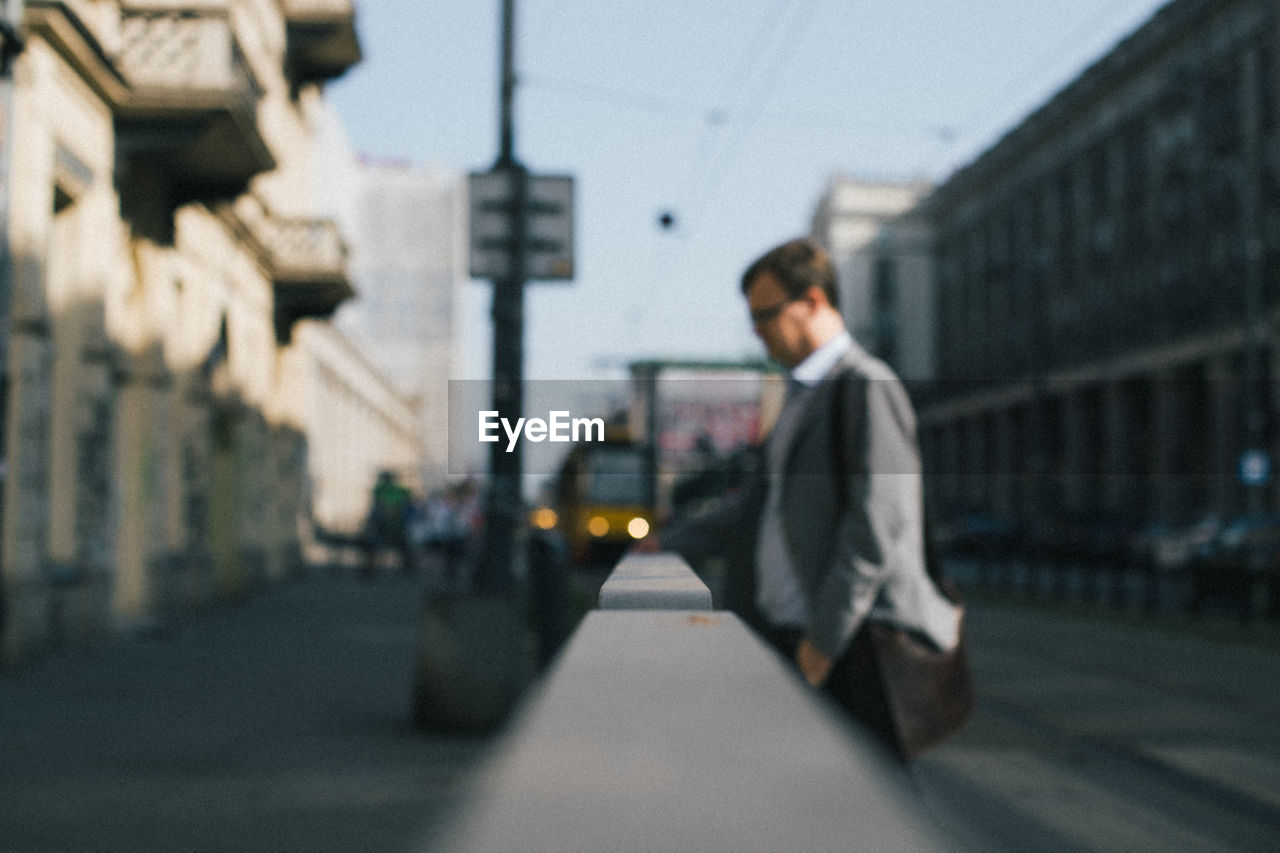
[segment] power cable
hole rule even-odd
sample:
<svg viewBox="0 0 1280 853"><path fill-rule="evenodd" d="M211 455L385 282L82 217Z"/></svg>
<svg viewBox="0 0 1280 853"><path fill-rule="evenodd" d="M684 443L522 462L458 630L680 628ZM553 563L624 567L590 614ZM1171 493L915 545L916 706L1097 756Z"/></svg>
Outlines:
<svg viewBox="0 0 1280 853"><path fill-rule="evenodd" d="M774 16L766 16L758 29L738 71L730 80L728 90L720 103L732 104L751 79L753 66L764 69L753 94L747 101L738 119L730 121L729 117L738 115L727 106L718 111L726 119L712 126L716 130L722 127L729 127L736 131L721 148L717 156L711 157L715 133L706 134L692 163L691 176L681 186L693 186L698 177L707 177L689 207L689 221L696 224L713 203L730 171L743 139L757 122L775 88L784 69L791 59L816 8L817 0L803 0L794 7L794 12L780 40L776 40L774 53L767 65L756 65L756 57L763 53L764 42L774 30Z"/></svg>
<svg viewBox="0 0 1280 853"><path fill-rule="evenodd" d="M817 0L805 0L793 6L794 0L776 0L763 16L734 71L728 77L724 89L711 107L636 89L611 86L535 73L522 74L521 83L529 87L561 93L582 101L628 107L659 115L682 116L699 120L705 125L680 188L692 188L686 200L673 206L675 210L692 209L700 213L713 202L732 165L733 155L747 132L756 125L763 110L813 13ZM785 15L789 4L793 8L789 24L780 30L776 22ZM725 137L726 129L734 131L730 137ZM770 58L761 64L762 55Z"/></svg>
<svg viewBox="0 0 1280 853"><path fill-rule="evenodd" d="M545 91L560 92L580 101L615 106L624 106L655 114L692 117L710 120L716 111L690 102L664 97L648 92L629 88L604 85L541 74L525 74L521 79L527 86Z"/></svg>
<svg viewBox="0 0 1280 853"><path fill-rule="evenodd" d="M787 26L781 28L782 37L774 40L770 58L763 62L758 58L769 54L769 38L780 31L775 22L788 3L783 0L774 6L780 13L765 15L739 65L730 78L714 112L707 115L717 118L708 122L683 187L693 187L683 216L690 225L666 230L678 237L688 238L699 228L703 214L713 205L720 190L731 171L743 140L757 122L795 50L812 16L817 0L800 0ZM656 245L651 265L653 269L677 270L691 243L685 239L677 242L663 241Z"/></svg>
<svg viewBox="0 0 1280 853"><path fill-rule="evenodd" d="M1015 76L996 94L966 120L955 125L949 125L942 129L949 131L949 139L943 140L949 148L959 136L969 136L987 126L1000 110L1017 101L1017 96L1043 77L1046 72L1070 53L1085 37L1102 29L1110 22L1129 15L1137 8L1150 5L1151 0L1135 0L1127 4L1117 4L1112 0L1103 0L1092 15L1063 35L1054 48L1039 55L1036 61Z"/></svg>

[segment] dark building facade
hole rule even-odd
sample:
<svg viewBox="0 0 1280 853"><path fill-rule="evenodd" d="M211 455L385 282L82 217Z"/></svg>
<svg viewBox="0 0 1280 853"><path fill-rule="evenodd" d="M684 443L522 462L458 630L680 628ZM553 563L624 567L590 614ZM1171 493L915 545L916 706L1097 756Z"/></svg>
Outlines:
<svg viewBox="0 0 1280 853"><path fill-rule="evenodd" d="M1279 459L1280 351L1275 342L1280 270L1280 4L1275 0L1175 0L923 202L934 229L938 381L921 399L921 421L932 500L943 513L982 512L1024 519L1105 516L1141 522L1273 507L1278 492L1266 462Z"/></svg>

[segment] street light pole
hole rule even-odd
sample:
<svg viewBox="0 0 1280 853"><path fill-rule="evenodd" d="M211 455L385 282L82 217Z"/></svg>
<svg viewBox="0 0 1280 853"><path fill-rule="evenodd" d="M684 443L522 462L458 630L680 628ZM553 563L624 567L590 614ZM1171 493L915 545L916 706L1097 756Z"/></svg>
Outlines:
<svg viewBox="0 0 1280 853"><path fill-rule="evenodd" d="M431 597L424 615L424 636L439 634L448 638L446 642L421 644L414 698L415 724L433 730L490 731L501 722L523 690L529 666L524 653L525 618L515 592L515 559L521 512L522 458L518 441L509 452L503 442L494 442L490 458L490 481L486 496L483 540L471 587L472 595ZM526 277L528 185L526 169L517 161L514 149L514 0L503 0L502 15L500 154L486 179L495 178L499 186L490 202L503 219L499 262L485 270L493 282L493 371L492 408L513 422L523 409L523 302ZM471 182L473 215L478 205L477 183ZM476 243L472 244L472 265L476 264ZM473 218L471 238L477 237Z"/></svg>
<svg viewBox="0 0 1280 853"><path fill-rule="evenodd" d="M1250 453L1261 453L1269 469L1270 448L1266 446L1266 424L1271 382L1264 389L1261 382L1263 376L1262 363L1264 342L1258 334L1258 323L1269 323L1264 306L1262 269L1263 247L1256 216L1257 202L1253 192L1247 189L1248 196L1241 200L1245 209L1245 324L1243 338L1247 403L1245 409L1246 450ZM1246 505L1251 513L1262 512L1266 506L1266 477L1261 476L1247 484ZM1247 186L1252 183L1245 177L1242 183Z"/></svg>
<svg viewBox="0 0 1280 853"><path fill-rule="evenodd" d="M512 421L521 416L523 405L524 296L526 257L527 171L515 155L514 102L516 79L514 68L515 19L514 0L503 0L502 14L500 86L500 153L492 171L506 174L511 185L510 222L510 262L505 275L495 278L492 308L493 336L493 409ZM490 452L490 487L487 495L484 556L475 583L481 592L504 593L513 585L517 535L521 516L522 453L519 441L509 448L496 442Z"/></svg>
<svg viewBox="0 0 1280 853"><path fill-rule="evenodd" d="M1224 165L1234 183L1244 240L1245 269L1243 338L1247 403L1245 407L1245 431L1246 451L1260 466L1246 484L1246 507L1251 514L1264 511L1268 502L1271 448L1267 444L1267 424L1271 408L1271 381L1263 385L1264 372L1262 360L1266 347L1266 334L1259 336L1259 323L1266 327L1270 322L1264 290L1264 251L1261 209L1262 203L1258 174L1254 170L1259 161L1260 141L1258 103L1260 95L1257 84L1247 85L1245 138L1240 160L1225 160ZM1252 51L1246 55L1246 80L1257 81L1258 54Z"/></svg>
<svg viewBox="0 0 1280 853"><path fill-rule="evenodd" d="M516 83L516 77L514 69L515 24L514 19L514 0L503 0L501 31L500 86L500 152L495 168L515 165L514 140L514 98Z"/></svg>

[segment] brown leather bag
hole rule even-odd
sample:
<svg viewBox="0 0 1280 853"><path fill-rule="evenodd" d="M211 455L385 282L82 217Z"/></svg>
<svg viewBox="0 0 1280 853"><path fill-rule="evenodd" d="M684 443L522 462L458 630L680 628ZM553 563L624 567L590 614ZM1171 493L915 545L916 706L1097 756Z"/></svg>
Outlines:
<svg viewBox="0 0 1280 853"><path fill-rule="evenodd" d="M943 742L962 729L973 713L975 698L968 658L965 625L966 613L959 590L943 569L936 549L931 522L926 507L922 521L925 569L929 580L959 611L959 641L953 649L941 652L927 640L901 628L883 623L867 623L899 744L904 758L914 758ZM844 432L843 406L846 390L841 382L834 390L831 414L831 442L838 500L842 506L847 504L847 464L841 443Z"/></svg>
<svg viewBox="0 0 1280 853"><path fill-rule="evenodd" d="M964 608L960 604L960 631L958 644L950 651L940 651L912 633L884 623L872 623L868 625L901 749L905 757L914 758L945 741L962 729L971 716L975 703L964 628Z"/></svg>

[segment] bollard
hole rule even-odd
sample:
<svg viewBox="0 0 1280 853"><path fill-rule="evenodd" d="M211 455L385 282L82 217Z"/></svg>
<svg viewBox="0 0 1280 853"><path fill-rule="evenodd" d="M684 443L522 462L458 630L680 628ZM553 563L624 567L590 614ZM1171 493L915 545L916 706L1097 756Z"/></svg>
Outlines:
<svg viewBox="0 0 1280 853"><path fill-rule="evenodd" d="M537 663L539 670L546 669L568 637L570 629L569 601L570 589L567 549L563 540L555 531L531 531L528 542L529 588L529 617L537 642Z"/></svg>
<svg viewBox="0 0 1280 853"><path fill-rule="evenodd" d="M420 619L420 639L414 683L412 715L415 726L424 731L487 734L498 728L505 720L531 678L531 655L526 640L525 621L515 596L452 596L426 595Z"/></svg>

